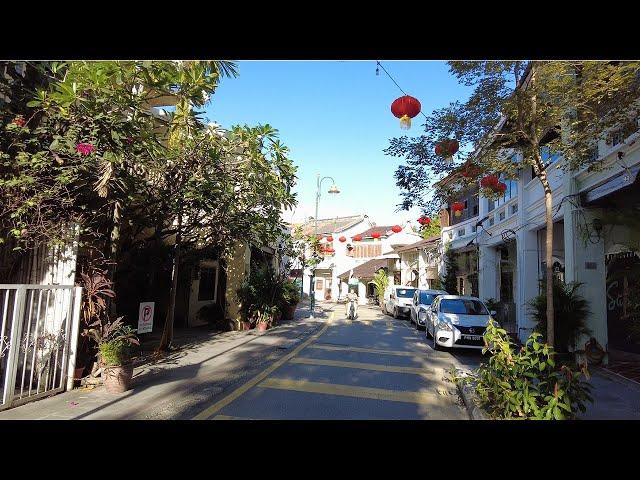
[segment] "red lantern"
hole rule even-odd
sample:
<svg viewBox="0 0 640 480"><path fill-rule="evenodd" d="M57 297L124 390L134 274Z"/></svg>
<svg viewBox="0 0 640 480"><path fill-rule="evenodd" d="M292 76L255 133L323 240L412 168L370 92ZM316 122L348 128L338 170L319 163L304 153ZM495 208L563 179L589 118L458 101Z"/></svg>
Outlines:
<svg viewBox="0 0 640 480"><path fill-rule="evenodd" d="M380 238L381 234L380 232L373 232L372 234L372 238L376 239Z"/></svg>
<svg viewBox="0 0 640 480"><path fill-rule="evenodd" d="M342 236L340 238L339 236L339 240L342 244L343 243L346 241L346 237Z"/></svg>
<svg viewBox="0 0 640 480"><path fill-rule="evenodd" d="M326 238L328 242L333 242L334 238L333 240L333 237L330 235Z"/></svg>
<svg viewBox="0 0 640 480"><path fill-rule="evenodd" d="M354 242L355 241L362 241L363 238L362 235L358 234L353 237Z"/></svg>
<svg viewBox="0 0 640 480"><path fill-rule="evenodd" d="M497 176L495 175L487 175L480 180L480 184L482 188L494 188L498 186L499 180Z"/></svg>
<svg viewBox="0 0 640 480"><path fill-rule="evenodd" d="M436 144L435 151L436 155L443 156L446 158L452 157L459 149L459 144L457 140L453 139L448 139L441 141Z"/></svg>
<svg viewBox="0 0 640 480"><path fill-rule="evenodd" d="M402 227L398 226L400 225L394 225L391 230L395 233L398 233L402 231Z"/></svg>
<svg viewBox="0 0 640 480"><path fill-rule="evenodd" d="M391 111L395 117L399 118L401 129L409 129L411 125L411 118L413 118L419 114L421 110L421 104L416 98L406 95L396 99L391 106Z"/></svg>
<svg viewBox="0 0 640 480"><path fill-rule="evenodd" d="M499 182L496 187L497 190L503 193L506 191L507 187L507 186L505 183L501 182Z"/></svg>
<svg viewBox="0 0 640 480"><path fill-rule="evenodd" d="M419 223L422 225L428 225L431 221L430 217L424 216L423 216L418 219L418 223Z"/></svg>
<svg viewBox="0 0 640 480"><path fill-rule="evenodd" d="M457 217L461 216L461 214L464 209L464 204L461 202L454 202L451 206L455 216Z"/></svg>
<svg viewBox="0 0 640 480"><path fill-rule="evenodd" d="M477 177L481 173L481 169L476 165L472 163L469 163L465 164L464 168L461 173L463 177L468 178L472 178Z"/></svg>

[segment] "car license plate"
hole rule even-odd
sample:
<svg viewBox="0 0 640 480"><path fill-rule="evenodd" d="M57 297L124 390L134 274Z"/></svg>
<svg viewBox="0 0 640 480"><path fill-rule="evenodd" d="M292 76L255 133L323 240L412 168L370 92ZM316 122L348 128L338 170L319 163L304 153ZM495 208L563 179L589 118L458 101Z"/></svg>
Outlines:
<svg viewBox="0 0 640 480"><path fill-rule="evenodd" d="M476 341L480 341L484 338L483 337L482 335L462 335L463 338L467 340Z"/></svg>

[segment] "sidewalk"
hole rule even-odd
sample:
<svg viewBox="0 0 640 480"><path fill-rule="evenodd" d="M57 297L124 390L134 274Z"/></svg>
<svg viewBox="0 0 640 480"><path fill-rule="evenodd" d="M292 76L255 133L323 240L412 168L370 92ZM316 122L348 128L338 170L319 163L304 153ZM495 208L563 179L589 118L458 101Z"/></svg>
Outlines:
<svg viewBox="0 0 640 480"><path fill-rule="evenodd" d="M297 310L293 321L286 322L265 332L254 330L217 333L210 330L198 330L200 335L178 335L176 339L177 350L160 359L145 359L145 363L134 367L133 389L119 395L108 394L102 386L94 388L80 388L0 412L0 420L19 419L39 420L43 419L62 420L85 419L167 419L190 418L190 412L199 405L224 392L241 380L259 370L324 325L333 305L318 305L315 320L308 319L309 309L302 306Z"/></svg>
<svg viewBox="0 0 640 480"><path fill-rule="evenodd" d="M593 387L592 394L594 400L593 404L587 404L587 411L583 414L579 414L579 418L583 420L640 420L640 384L622 377L603 368L590 367L591 378L590 382Z"/></svg>

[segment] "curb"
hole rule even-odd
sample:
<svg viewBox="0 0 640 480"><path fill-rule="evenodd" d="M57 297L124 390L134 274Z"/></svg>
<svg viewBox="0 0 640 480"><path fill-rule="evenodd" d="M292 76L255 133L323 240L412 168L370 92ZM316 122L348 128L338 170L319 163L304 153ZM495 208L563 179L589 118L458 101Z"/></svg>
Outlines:
<svg viewBox="0 0 640 480"><path fill-rule="evenodd" d="M634 380L612 371L606 368L598 366L591 366L594 372L600 374L613 380L636 388L640 387L640 383Z"/></svg>
<svg viewBox="0 0 640 480"><path fill-rule="evenodd" d="M489 415L481 408L478 405L477 397L472 386L459 381L455 381L458 392L463 401L471 420L490 420ZM460 369L455 370L460 371L468 375L468 372Z"/></svg>

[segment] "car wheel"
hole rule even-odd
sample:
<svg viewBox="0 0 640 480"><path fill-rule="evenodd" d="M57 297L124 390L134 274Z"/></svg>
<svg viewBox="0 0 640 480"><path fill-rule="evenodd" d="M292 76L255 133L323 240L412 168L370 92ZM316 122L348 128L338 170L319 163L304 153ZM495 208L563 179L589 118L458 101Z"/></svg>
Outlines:
<svg viewBox="0 0 640 480"><path fill-rule="evenodd" d="M388 313L386 309L386 303L383 303L382 307L382 311L384 315L388 315Z"/></svg>
<svg viewBox="0 0 640 480"><path fill-rule="evenodd" d="M444 349L437 343L436 339L436 335L435 328L432 334L433 345L433 349L437 351L441 351Z"/></svg>
<svg viewBox="0 0 640 480"><path fill-rule="evenodd" d="M427 323L425 326L425 334L426 338L431 338L432 336L430 332Z"/></svg>
<svg viewBox="0 0 640 480"><path fill-rule="evenodd" d="M394 319L398 319L398 313L397 308L394 307L393 313L393 317Z"/></svg>

